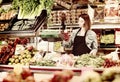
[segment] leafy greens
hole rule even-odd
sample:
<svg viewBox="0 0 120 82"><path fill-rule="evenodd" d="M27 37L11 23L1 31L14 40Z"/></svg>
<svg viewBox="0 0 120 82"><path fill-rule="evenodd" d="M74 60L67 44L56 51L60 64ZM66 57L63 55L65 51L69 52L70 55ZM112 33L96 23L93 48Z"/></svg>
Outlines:
<svg viewBox="0 0 120 82"><path fill-rule="evenodd" d="M19 10L18 15L18 19L33 19L37 16L39 16L42 10L45 9L47 10L48 14L49 14L53 5L53 0L13 0L12 5L14 9L18 9Z"/></svg>

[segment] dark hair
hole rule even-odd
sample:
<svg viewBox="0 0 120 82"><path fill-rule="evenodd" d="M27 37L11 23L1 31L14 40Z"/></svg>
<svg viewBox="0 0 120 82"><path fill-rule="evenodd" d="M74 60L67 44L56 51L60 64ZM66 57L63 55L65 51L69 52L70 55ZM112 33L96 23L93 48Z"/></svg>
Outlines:
<svg viewBox="0 0 120 82"><path fill-rule="evenodd" d="M84 27L87 29L85 30L89 30L91 26L91 23L90 18L88 14L82 14L78 16L82 18L83 18L85 22L84 25Z"/></svg>

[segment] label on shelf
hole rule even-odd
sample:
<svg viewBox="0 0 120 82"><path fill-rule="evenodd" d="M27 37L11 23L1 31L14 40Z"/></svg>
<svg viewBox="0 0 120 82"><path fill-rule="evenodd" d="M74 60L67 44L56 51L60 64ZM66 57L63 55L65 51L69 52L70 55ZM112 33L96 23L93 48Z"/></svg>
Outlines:
<svg viewBox="0 0 120 82"><path fill-rule="evenodd" d="M16 55L20 54L22 50L23 51L25 49L23 45L16 45L15 54Z"/></svg>
<svg viewBox="0 0 120 82"><path fill-rule="evenodd" d="M116 30L115 33L115 43L116 45L120 45L120 30Z"/></svg>

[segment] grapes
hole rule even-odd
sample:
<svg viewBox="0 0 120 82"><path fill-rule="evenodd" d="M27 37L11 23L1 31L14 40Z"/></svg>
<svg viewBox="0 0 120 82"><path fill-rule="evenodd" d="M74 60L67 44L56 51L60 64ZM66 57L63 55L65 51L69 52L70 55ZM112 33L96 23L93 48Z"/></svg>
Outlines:
<svg viewBox="0 0 120 82"><path fill-rule="evenodd" d="M105 61L103 65L104 68L108 68L111 67L119 65L117 63L117 62L110 59L105 59Z"/></svg>

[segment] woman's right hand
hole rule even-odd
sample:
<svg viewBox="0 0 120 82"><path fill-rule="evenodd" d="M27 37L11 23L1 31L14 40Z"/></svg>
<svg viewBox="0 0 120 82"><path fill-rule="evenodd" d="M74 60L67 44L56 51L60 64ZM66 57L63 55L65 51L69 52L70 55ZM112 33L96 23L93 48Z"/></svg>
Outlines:
<svg viewBox="0 0 120 82"><path fill-rule="evenodd" d="M59 34L59 38L60 36L62 40L68 41L70 36L69 37L69 33L62 32Z"/></svg>

